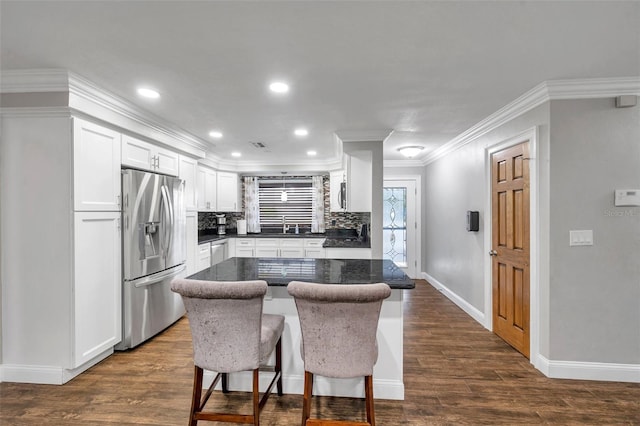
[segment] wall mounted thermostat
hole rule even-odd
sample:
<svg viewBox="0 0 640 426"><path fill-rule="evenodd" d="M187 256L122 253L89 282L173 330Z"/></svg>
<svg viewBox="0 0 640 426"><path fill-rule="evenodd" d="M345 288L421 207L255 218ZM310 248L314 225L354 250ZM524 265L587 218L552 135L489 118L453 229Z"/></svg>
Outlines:
<svg viewBox="0 0 640 426"><path fill-rule="evenodd" d="M615 191L615 196L614 205L617 207L636 207L640 206L640 189L619 189Z"/></svg>
<svg viewBox="0 0 640 426"><path fill-rule="evenodd" d="M467 231L471 232L475 232L479 231L479 212L477 211L467 211Z"/></svg>

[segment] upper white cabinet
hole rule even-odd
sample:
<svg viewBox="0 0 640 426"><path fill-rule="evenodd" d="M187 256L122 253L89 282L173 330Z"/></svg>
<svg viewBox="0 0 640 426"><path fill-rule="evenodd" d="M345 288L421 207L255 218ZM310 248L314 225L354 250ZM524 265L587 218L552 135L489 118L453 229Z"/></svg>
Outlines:
<svg viewBox="0 0 640 426"><path fill-rule="evenodd" d="M195 159L181 155L179 161L179 177L185 181L184 197L186 209L188 211L197 211L197 189L196 191L197 183L197 162Z"/></svg>
<svg viewBox="0 0 640 426"><path fill-rule="evenodd" d="M74 211L120 211L121 180L120 165L121 135L114 131L78 118L73 118L73 141Z"/></svg>
<svg viewBox="0 0 640 426"><path fill-rule="evenodd" d="M241 210L241 204L239 201L239 177L237 173L225 172L217 172L217 202L216 211L223 212L235 212Z"/></svg>
<svg viewBox="0 0 640 426"><path fill-rule="evenodd" d="M112 349L121 339L121 257L120 216L119 212L76 212L74 231L74 255L73 316L73 356L70 367L76 368L104 352Z"/></svg>
<svg viewBox="0 0 640 426"><path fill-rule="evenodd" d="M179 154L144 141L139 140L127 135L122 135L122 165L144 170L152 171L174 176L179 176Z"/></svg>
<svg viewBox="0 0 640 426"><path fill-rule="evenodd" d="M216 185L217 181L217 175L215 171L203 166L198 166L197 170L196 185L197 211L207 211L216 212L216 197L217 189Z"/></svg>
<svg viewBox="0 0 640 426"><path fill-rule="evenodd" d="M356 151L347 155L347 197L346 210L350 212L371 212L372 208L372 155L371 151Z"/></svg>

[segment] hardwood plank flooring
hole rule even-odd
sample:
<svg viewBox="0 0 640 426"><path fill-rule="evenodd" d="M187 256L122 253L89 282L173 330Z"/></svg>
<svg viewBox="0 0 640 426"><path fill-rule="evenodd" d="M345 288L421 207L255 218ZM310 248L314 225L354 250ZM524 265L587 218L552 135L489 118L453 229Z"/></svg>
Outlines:
<svg viewBox="0 0 640 426"><path fill-rule="evenodd" d="M640 425L640 384L548 379L532 367L529 361L493 334L483 328L426 282L418 279L415 290L405 291L405 401L375 400L377 425L544 424ZM115 354L63 386L0 383L0 425L187 425L193 370L191 341L187 320L183 319L149 342L131 351ZM261 418L261 424L266 426L295 425L300 424L302 395L270 396ZM314 397L312 408L314 417L319 412L321 416L364 421L364 400L349 398ZM250 399L247 393L222 394L215 391L209 407L250 412ZM203 425L219 425L213 422L198 422Z"/></svg>

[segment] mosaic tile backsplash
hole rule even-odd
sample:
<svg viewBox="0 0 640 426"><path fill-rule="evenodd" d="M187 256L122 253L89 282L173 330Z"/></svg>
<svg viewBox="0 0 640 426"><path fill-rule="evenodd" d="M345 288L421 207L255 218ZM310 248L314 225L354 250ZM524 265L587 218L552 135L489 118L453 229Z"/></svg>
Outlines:
<svg viewBox="0 0 640 426"><path fill-rule="evenodd" d="M330 186L329 177L325 176L323 180L323 184L325 192L324 200L325 220L325 230L340 229L359 229L360 225L364 223L370 224L370 212L330 212ZM214 232L217 228L217 224L216 215L223 213L207 212L198 212L198 231L210 231ZM236 220L244 218L244 197L242 197L242 212L228 213L224 213L226 217L226 229L231 233L235 232L236 226ZM242 185L242 194L244 194L244 185Z"/></svg>

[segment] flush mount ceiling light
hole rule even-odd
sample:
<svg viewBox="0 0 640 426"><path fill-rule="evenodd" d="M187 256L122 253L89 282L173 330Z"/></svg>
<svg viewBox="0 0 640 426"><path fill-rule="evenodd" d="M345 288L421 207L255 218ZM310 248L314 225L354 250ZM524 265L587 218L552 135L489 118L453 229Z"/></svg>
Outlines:
<svg viewBox="0 0 640 426"><path fill-rule="evenodd" d="M299 137L304 137L308 135L308 130L304 128L297 128L299 129L295 129L294 134Z"/></svg>
<svg viewBox="0 0 640 426"><path fill-rule="evenodd" d="M234 157L241 157L242 154L239 152L235 151L231 153L231 156Z"/></svg>
<svg viewBox="0 0 640 426"><path fill-rule="evenodd" d="M209 132L209 136L216 139L219 139L223 137L223 135L220 131L214 130Z"/></svg>
<svg viewBox="0 0 640 426"><path fill-rule="evenodd" d="M269 86L269 88L272 92L281 94L283 93L287 93L289 90L289 85L283 82L279 81L277 82L272 82Z"/></svg>
<svg viewBox="0 0 640 426"><path fill-rule="evenodd" d="M155 90L147 87L141 87L137 89L137 92L140 96L151 99L156 99L160 97L160 93Z"/></svg>
<svg viewBox="0 0 640 426"><path fill-rule="evenodd" d="M403 155L408 158L412 158L419 154L424 148L425 147L419 146L405 146L407 147L402 147L397 150Z"/></svg>
<svg viewBox="0 0 640 426"><path fill-rule="evenodd" d="M312 150L308 151L307 150L307 155L310 156L316 156L317 154L317 152Z"/></svg>

